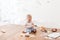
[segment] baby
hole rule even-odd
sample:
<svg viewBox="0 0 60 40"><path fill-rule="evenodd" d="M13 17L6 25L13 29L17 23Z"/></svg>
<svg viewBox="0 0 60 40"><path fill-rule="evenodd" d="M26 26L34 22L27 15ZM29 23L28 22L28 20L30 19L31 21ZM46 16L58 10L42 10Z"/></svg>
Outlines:
<svg viewBox="0 0 60 40"><path fill-rule="evenodd" d="M29 34L33 32L33 33L37 31L36 30L34 27L35 27L33 22L32 21L32 17L29 13L27 16L27 23L25 24L25 28L26 28L25 32Z"/></svg>

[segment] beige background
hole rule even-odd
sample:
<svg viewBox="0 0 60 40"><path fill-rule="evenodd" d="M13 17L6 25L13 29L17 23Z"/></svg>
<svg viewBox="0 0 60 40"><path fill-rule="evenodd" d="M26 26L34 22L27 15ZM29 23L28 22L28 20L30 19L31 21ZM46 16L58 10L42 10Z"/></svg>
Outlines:
<svg viewBox="0 0 60 40"><path fill-rule="evenodd" d="M33 20L37 21L36 22L36 24L40 24L41 23L46 26L49 27L47 26L52 27L53 26L58 28L59 26L60 28L60 0L0 0L0 17L1 15L0 19L0 23L4 24L2 23L7 24L20 24L21 21L25 20L26 15L30 13L33 17Z"/></svg>

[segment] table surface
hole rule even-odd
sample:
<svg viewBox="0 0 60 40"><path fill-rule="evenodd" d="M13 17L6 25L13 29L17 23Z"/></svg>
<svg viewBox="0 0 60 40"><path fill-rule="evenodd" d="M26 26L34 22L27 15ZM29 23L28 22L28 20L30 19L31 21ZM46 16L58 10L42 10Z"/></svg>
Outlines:
<svg viewBox="0 0 60 40"><path fill-rule="evenodd" d="M19 32L17 34L6 40L50 40L49 38L45 38L46 35L48 35L49 33L45 33L40 31L40 28L39 27L37 28L37 32L36 34L35 37L23 37L20 35L21 34L22 30ZM56 39L54 39L54 40L60 40L60 38L56 38ZM60 30L58 31L59 32ZM32 35L29 35L32 36ZM49 30L49 29L48 30ZM53 39L52 39L53 40Z"/></svg>
<svg viewBox="0 0 60 40"><path fill-rule="evenodd" d="M37 35L36 33L35 37L21 37L20 35L21 40L51 40L50 38L44 38L49 34L53 32L47 33L41 32L39 26L37 29ZM60 40L60 36L59 38L53 39L52 40ZM58 32L60 31L59 29ZM49 30L48 28L47 30ZM30 36L32 36L31 34ZM24 39L24 38L25 38L26 39Z"/></svg>

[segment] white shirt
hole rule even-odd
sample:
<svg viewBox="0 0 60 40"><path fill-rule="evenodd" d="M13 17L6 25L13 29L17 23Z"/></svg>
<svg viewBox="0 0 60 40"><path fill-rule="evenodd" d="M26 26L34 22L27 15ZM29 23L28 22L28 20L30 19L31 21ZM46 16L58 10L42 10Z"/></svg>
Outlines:
<svg viewBox="0 0 60 40"><path fill-rule="evenodd" d="M33 23L32 22L28 23L27 21L26 26L28 28L29 28L33 26Z"/></svg>

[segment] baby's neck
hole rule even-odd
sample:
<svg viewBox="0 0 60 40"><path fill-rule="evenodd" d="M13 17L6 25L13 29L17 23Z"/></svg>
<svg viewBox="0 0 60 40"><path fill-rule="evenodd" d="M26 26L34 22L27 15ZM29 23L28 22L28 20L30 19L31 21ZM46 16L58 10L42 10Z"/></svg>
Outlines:
<svg viewBox="0 0 60 40"><path fill-rule="evenodd" d="M28 21L28 23L29 23L33 21Z"/></svg>

